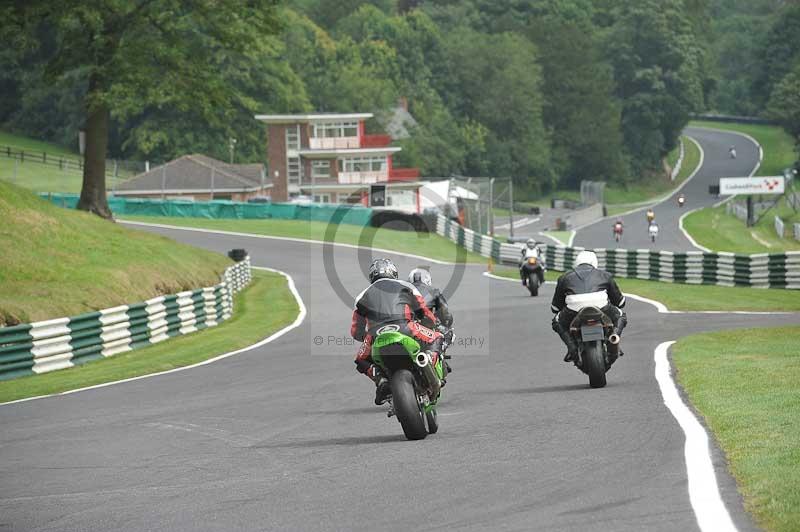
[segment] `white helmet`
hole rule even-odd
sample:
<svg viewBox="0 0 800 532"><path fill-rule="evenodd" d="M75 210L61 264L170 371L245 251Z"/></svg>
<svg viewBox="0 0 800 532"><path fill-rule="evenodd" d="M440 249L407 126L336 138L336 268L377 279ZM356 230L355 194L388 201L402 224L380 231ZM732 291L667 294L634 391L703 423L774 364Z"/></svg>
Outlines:
<svg viewBox="0 0 800 532"><path fill-rule="evenodd" d="M526 242L526 244L527 248L532 249L534 249L536 246L536 242L533 238L529 238Z"/></svg>
<svg viewBox="0 0 800 532"><path fill-rule="evenodd" d="M432 279L429 271L423 268L414 268L409 274L407 281L415 285L423 284L430 287L432 283Z"/></svg>
<svg viewBox="0 0 800 532"><path fill-rule="evenodd" d="M581 264L588 264L596 268L598 267L598 260L596 255L593 251L586 250L579 252L575 260L574 266L577 266Z"/></svg>

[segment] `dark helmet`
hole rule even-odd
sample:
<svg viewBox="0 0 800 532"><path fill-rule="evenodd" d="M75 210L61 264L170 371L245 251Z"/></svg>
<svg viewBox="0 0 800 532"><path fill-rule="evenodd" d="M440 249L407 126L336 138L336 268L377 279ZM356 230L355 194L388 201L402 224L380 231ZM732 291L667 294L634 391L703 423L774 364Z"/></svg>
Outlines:
<svg viewBox="0 0 800 532"><path fill-rule="evenodd" d="M384 258L376 259L371 263L369 270L369 279L372 284L379 279L398 279L398 270L392 261Z"/></svg>

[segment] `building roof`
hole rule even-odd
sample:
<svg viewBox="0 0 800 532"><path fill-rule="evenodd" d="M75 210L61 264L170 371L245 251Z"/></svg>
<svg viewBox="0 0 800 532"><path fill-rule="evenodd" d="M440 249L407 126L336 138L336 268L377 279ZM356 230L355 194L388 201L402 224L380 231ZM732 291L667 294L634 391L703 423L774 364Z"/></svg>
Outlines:
<svg viewBox="0 0 800 532"><path fill-rule="evenodd" d="M137 175L116 186L116 193L148 192L157 191L180 191L184 193L210 191L212 187L211 179L213 170L213 187L215 191L251 191L261 187L262 181L263 164L229 164L201 154L186 155ZM265 174L263 186L268 187L272 184Z"/></svg>
<svg viewBox="0 0 800 532"><path fill-rule="evenodd" d="M309 114L299 114L271 115L263 114L254 116L255 119L269 124L285 124L294 123L319 122L349 120L359 120L368 119L373 117L373 113L311 113Z"/></svg>

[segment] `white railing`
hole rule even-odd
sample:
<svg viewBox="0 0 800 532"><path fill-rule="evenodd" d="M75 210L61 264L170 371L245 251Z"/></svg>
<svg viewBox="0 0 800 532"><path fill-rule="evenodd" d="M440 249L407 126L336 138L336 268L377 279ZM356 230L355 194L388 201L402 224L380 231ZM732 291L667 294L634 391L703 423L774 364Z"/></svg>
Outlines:
<svg viewBox="0 0 800 532"><path fill-rule="evenodd" d="M774 226L777 234L779 238L784 238L785 234L785 225L783 221L780 217L776 216L774 218Z"/></svg>
<svg viewBox="0 0 800 532"><path fill-rule="evenodd" d="M309 139L309 145L311 149L342 149L359 148L359 137L329 137L325 138L319 137L313 137Z"/></svg>
<svg viewBox="0 0 800 532"><path fill-rule="evenodd" d="M388 181L388 171L367 171L365 172L339 172L338 177L339 184L368 184Z"/></svg>

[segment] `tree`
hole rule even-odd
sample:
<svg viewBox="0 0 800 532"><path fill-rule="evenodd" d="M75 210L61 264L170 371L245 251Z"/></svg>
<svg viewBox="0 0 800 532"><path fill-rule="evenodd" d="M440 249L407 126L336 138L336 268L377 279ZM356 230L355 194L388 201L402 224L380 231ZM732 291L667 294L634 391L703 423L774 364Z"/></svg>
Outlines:
<svg viewBox="0 0 800 532"><path fill-rule="evenodd" d="M768 116L780 123L783 127L794 139L798 152L800 152L800 89L800 58L798 58L793 67L784 78L776 84L769 101L768 108Z"/></svg>
<svg viewBox="0 0 800 532"><path fill-rule="evenodd" d="M55 43L47 58L47 73L50 80L68 76L80 76L87 83L84 97L86 144L83 183L78 208L110 219L105 189L105 169L111 113L119 108L132 109L162 102L171 95L183 94L182 100L207 109L232 107L237 91L208 66L219 53L244 53L266 35L276 33L278 26L275 11L276 0L65 0L55 3L44 0L31 0L11 8L3 24L15 26L30 36L43 29L55 36ZM37 42L32 37L27 43L34 48Z"/></svg>

